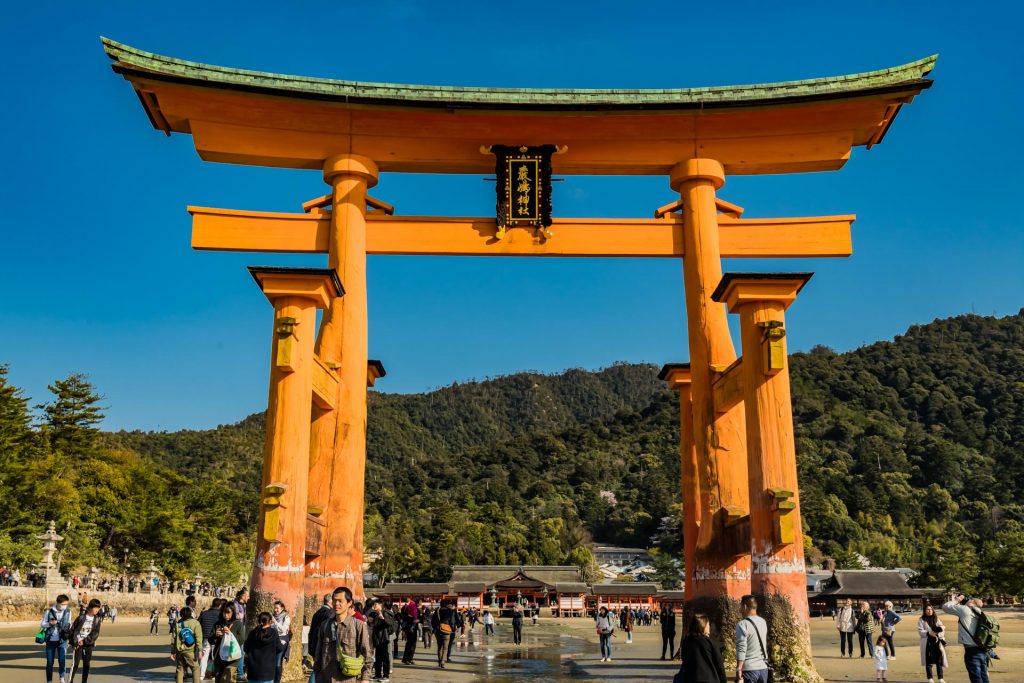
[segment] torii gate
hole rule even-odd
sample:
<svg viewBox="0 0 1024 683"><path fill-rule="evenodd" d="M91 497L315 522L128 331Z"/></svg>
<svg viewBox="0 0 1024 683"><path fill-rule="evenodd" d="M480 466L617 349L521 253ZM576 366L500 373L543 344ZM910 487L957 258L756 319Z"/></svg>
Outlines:
<svg viewBox="0 0 1024 683"><path fill-rule="evenodd" d="M367 383L384 373L380 364L368 365L366 255L437 255L656 257L682 259L691 363L666 366L661 375L680 391L682 476L687 597L738 597L747 592L781 593L805 619L807 607L783 316L809 274L722 274L721 258L843 257L851 255L851 215L781 219L751 219L716 195L728 176L834 170L843 167L853 147L879 144L902 106L929 86L935 56L898 67L855 75L760 85L668 90L558 90L466 88L360 83L228 69L155 55L103 38L113 69L130 81L155 129L190 134L201 157L208 161L321 170L331 193L305 203L303 213L276 213L193 207L193 249L328 254L328 269L251 268L275 310L260 532L251 588L259 606L280 597L297 617L322 594L343 583L362 595L362 537ZM551 237L523 228L500 230L492 217L397 217L390 206L367 195L383 172L491 174L495 158L481 152L499 144L559 146L552 168L559 174L663 175L680 199L641 219L555 219ZM728 329L727 310L741 315L743 354L738 360ZM316 307L326 309L320 329L313 336Z"/></svg>

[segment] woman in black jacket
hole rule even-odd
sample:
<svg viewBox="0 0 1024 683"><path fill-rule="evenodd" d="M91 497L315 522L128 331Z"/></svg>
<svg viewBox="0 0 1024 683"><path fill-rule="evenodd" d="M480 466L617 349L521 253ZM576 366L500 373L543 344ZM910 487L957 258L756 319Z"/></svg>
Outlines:
<svg viewBox="0 0 1024 683"><path fill-rule="evenodd" d="M261 683L274 681L276 675L278 654L283 651L284 647L277 629L273 627L274 620L272 615L267 612L261 612L257 617L258 626L249 633L244 645L244 655L246 660L245 673L248 681Z"/></svg>
<svg viewBox="0 0 1024 683"><path fill-rule="evenodd" d="M680 671L675 680L680 683L726 683L726 676L720 648L710 638L710 624L706 615L697 613L693 615L680 648L683 662Z"/></svg>
<svg viewBox="0 0 1024 683"><path fill-rule="evenodd" d="M235 683L237 670L237 660L229 662L221 659L219 650L222 642L227 633L231 632L241 648L244 641L243 632L243 624L236 616L233 602L226 602L221 608L220 618L215 625L213 633L209 640L211 644L211 654L214 660L215 679L217 683Z"/></svg>
<svg viewBox="0 0 1024 683"><path fill-rule="evenodd" d="M70 644L74 649L74 657L71 678L81 668L81 683L87 683L89 674L93 648L100 633L100 629L103 617L99 614L102 607L101 601L97 599L91 599L86 608L72 623Z"/></svg>

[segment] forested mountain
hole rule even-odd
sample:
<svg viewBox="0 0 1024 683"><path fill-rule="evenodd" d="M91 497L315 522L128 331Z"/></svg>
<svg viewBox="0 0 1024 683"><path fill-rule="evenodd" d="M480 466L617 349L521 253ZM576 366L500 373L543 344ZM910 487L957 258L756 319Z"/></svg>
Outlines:
<svg viewBox="0 0 1024 683"><path fill-rule="evenodd" d="M588 563L590 540L661 548L663 557L679 554L678 413L676 397L657 382L655 366L622 364L597 372L574 370L553 376L525 373L413 395L370 393L368 442L366 543L381 553L374 569L388 578L444 578L451 563ZM840 566L854 565L860 553L875 564L921 568L922 582L1019 593L1024 569L1024 313L1000 319L970 315L912 327L904 336L840 355L822 347L792 357L794 408L806 543L813 557L832 556ZM66 433L77 418L52 413L73 413L82 403L61 398L72 378L54 384L55 396L40 426L31 425L25 399L0 372L0 448L10 454L0 464L0 562L25 551L25 536L52 515L68 530L67 560L119 566L127 549L130 565L154 559L174 574L197 568L209 577L242 570L251 554L262 447L263 415L206 431L97 433L87 421L70 441ZM51 495L31 496L35 480Z"/></svg>

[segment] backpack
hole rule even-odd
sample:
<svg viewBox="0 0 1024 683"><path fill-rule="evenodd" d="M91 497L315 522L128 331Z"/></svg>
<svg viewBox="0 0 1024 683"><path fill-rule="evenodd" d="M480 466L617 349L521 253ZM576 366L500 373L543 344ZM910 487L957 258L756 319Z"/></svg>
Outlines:
<svg viewBox="0 0 1024 683"><path fill-rule="evenodd" d="M998 646L1000 626L998 620L973 606L971 609L976 618L976 626L974 634L970 634L972 639L979 648L992 649Z"/></svg>
<svg viewBox="0 0 1024 683"><path fill-rule="evenodd" d="M187 621L182 623L177 632L178 651L184 651L193 648L196 644L196 637L192 628L187 625Z"/></svg>

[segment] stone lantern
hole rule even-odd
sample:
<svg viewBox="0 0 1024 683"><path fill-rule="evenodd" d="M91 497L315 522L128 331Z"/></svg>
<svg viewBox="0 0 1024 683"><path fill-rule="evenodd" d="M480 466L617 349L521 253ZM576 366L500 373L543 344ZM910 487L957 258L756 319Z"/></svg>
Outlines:
<svg viewBox="0 0 1024 683"><path fill-rule="evenodd" d="M46 587L50 587L64 582L53 559L56 551L56 543L65 540L62 536L58 535L55 528L55 522L49 521L47 532L35 536L35 538L43 541L42 558L39 566L40 572L45 578Z"/></svg>
<svg viewBox="0 0 1024 683"><path fill-rule="evenodd" d="M148 574L145 586L147 592L153 592L157 590L157 585L156 583L159 570L152 561L145 570Z"/></svg>

